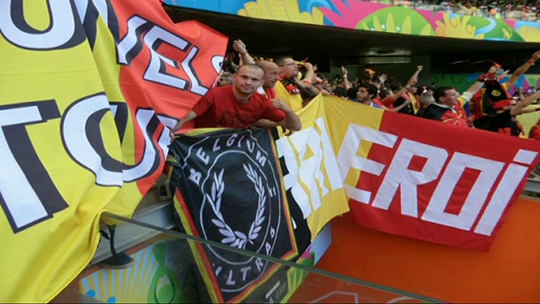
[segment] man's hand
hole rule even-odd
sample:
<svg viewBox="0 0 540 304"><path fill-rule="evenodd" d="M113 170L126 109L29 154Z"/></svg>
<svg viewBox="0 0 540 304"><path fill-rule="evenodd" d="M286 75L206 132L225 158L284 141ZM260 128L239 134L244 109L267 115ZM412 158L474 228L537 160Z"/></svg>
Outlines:
<svg viewBox="0 0 540 304"><path fill-rule="evenodd" d="M242 56L246 55L247 54L247 50L246 46L242 41L238 39L233 41L233 45L232 45L235 50L236 51Z"/></svg>
<svg viewBox="0 0 540 304"><path fill-rule="evenodd" d="M424 66L421 65L417 66L417 71L422 71L423 67Z"/></svg>
<svg viewBox="0 0 540 304"><path fill-rule="evenodd" d="M540 60L540 51L538 51L534 53L531 58L532 60L537 61L539 58Z"/></svg>
<svg viewBox="0 0 540 304"><path fill-rule="evenodd" d="M320 91L323 96L332 96L332 94L326 90L324 89L323 89Z"/></svg>
<svg viewBox="0 0 540 304"><path fill-rule="evenodd" d="M306 69L306 70L310 71L314 71L314 67L311 63L307 62L306 63L305 61L304 66Z"/></svg>
<svg viewBox="0 0 540 304"><path fill-rule="evenodd" d="M299 131L302 127L302 125L299 117L287 106L283 100L279 98L276 98L271 101L274 107L278 109L280 109L285 113L286 117L285 119L277 123L280 125L284 128L293 131Z"/></svg>
<svg viewBox="0 0 540 304"><path fill-rule="evenodd" d="M170 144L171 143L175 140L175 135L172 130L169 129Z"/></svg>
<svg viewBox="0 0 540 304"><path fill-rule="evenodd" d="M499 67L497 66L491 66L489 70L488 69L488 73L493 73L497 72L497 71Z"/></svg>
<svg viewBox="0 0 540 304"><path fill-rule="evenodd" d="M341 66L341 71L343 76L347 76L348 74L348 70L345 68L347 67Z"/></svg>
<svg viewBox="0 0 540 304"><path fill-rule="evenodd" d="M501 81L503 79L509 74L510 70L505 70L499 77L499 81Z"/></svg>
<svg viewBox="0 0 540 304"><path fill-rule="evenodd" d="M289 108L285 105L285 104L283 100L279 98L276 98L271 101L274 107L278 109L285 110Z"/></svg>
<svg viewBox="0 0 540 304"><path fill-rule="evenodd" d="M383 75L378 76L380 83L383 84L387 79L387 75L385 74L381 74Z"/></svg>

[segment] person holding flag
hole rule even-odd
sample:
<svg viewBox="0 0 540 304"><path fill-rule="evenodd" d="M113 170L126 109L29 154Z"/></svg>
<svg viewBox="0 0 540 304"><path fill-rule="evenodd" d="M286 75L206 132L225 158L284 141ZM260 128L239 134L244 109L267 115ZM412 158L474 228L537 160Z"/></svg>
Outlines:
<svg viewBox="0 0 540 304"><path fill-rule="evenodd" d="M502 107L503 103L493 104L500 101L508 99L507 96L497 95L501 92L506 92L511 87L516 84L520 77L527 72L530 67L540 58L540 51L536 51L525 63L515 70L509 80L503 83L494 84L490 90L484 89L476 93L471 100L471 109L474 127L481 129L489 130L493 118ZM496 63L495 62L495 67L496 65L498 70L501 66Z"/></svg>
<svg viewBox="0 0 540 304"><path fill-rule="evenodd" d="M275 100L271 101L260 94L256 94L256 90L264 83L264 70L259 66L252 64L245 64L240 66L234 77L233 85L217 87L209 91L172 130L172 133L180 129L183 124L196 118L195 126L199 128L221 127L238 128L247 128L255 125L255 123L261 119L266 119L272 121L285 128L296 131L301 129L301 123L298 116L280 100Z"/></svg>

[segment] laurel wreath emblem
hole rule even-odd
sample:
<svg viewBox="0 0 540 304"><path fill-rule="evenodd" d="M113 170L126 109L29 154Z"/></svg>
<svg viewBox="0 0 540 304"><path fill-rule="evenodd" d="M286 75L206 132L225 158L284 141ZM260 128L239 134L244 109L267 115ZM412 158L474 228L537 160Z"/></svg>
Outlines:
<svg viewBox="0 0 540 304"><path fill-rule="evenodd" d="M233 230L226 222L221 212L221 199L225 188L225 184L223 178L224 169L220 170L219 174L213 173L213 181L210 193L206 193L205 195L216 217L211 220L219 229L220 234L224 237L220 242L224 244L229 244L229 246L244 249L247 243L253 244L253 241L258 237L265 219L264 212L264 204L266 200L266 194L264 185L262 179L252 167L250 164L244 164L243 166L248 178L253 184L258 195L258 205L256 214L254 219L247 234L240 231Z"/></svg>

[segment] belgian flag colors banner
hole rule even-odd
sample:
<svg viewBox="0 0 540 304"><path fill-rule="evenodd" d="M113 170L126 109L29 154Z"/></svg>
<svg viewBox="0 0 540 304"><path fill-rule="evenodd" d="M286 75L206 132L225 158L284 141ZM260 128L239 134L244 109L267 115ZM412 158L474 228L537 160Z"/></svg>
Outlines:
<svg viewBox="0 0 540 304"><path fill-rule="evenodd" d="M202 238L212 240L232 247L287 260L298 257L298 253L289 210L281 181L282 176L277 159L274 142L267 129L249 129L240 131L227 130L193 136L180 136L171 147L171 151L175 157L176 162L170 176L171 187L174 191L175 203L184 228L188 233ZM207 245L192 244L195 256L213 302L238 302L248 298L256 286L266 286L265 290L270 290L272 286L264 285L268 278L278 270L279 265L248 255L244 255ZM282 301L280 297L266 295L275 301ZM256 302L269 301L263 298L250 299Z"/></svg>
<svg viewBox="0 0 540 304"><path fill-rule="evenodd" d="M169 127L174 126L214 83L225 51L227 38L196 22L173 24L162 8L159 1L87 0L60 1L56 0L31 1L1 0L0 5L0 202L2 212L0 227L3 251L0 258L1 282L0 302L47 302L62 290L90 262L99 240L99 217L103 210L129 217L141 199L161 173L169 143Z"/></svg>

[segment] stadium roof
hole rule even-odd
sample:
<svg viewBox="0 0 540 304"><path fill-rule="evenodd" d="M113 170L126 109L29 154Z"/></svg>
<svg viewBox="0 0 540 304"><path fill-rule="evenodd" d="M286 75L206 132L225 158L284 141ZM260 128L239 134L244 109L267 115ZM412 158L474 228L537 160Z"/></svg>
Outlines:
<svg viewBox="0 0 540 304"><path fill-rule="evenodd" d="M317 62L323 71L330 65L329 57L334 59L334 65L350 65L369 57L396 57L430 55L431 67L432 72L472 72L482 66L481 70L488 65L487 60L494 60L505 68L513 70L522 64L531 54L540 49L540 43L526 43L431 37L363 31L256 19L167 6L168 13L175 22L186 20L197 20L230 37L230 43L235 39L242 39L246 44L251 54L266 56L291 55L298 59L309 56L311 62ZM533 67L528 73L540 72Z"/></svg>

